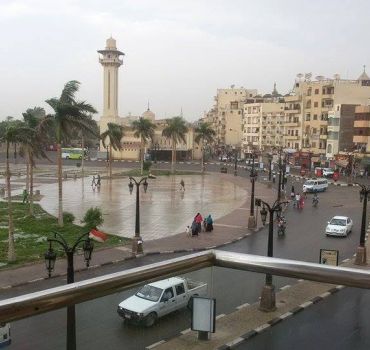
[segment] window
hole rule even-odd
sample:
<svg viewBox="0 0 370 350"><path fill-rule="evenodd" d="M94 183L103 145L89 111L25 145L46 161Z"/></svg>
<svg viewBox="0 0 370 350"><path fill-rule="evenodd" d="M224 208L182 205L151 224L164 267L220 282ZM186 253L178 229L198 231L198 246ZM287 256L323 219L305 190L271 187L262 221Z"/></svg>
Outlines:
<svg viewBox="0 0 370 350"><path fill-rule="evenodd" d="M314 102L314 107L318 107L318 102L316 102L318 101Z"/></svg>
<svg viewBox="0 0 370 350"><path fill-rule="evenodd" d="M319 94L319 89L315 89L315 93L316 95Z"/></svg>
<svg viewBox="0 0 370 350"><path fill-rule="evenodd" d="M162 297L162 301L164 298L168 298L166 299L168 300L174 297L173 288L171 287L169 288L167 288L164 292Z"/></svg>
<svg viewBox="0 0 370 350"><path fill-rule="evenodd" d="M295 130L295 136L298 136L298 130Z"/></svg>
<svg viewBox="0 0 370 350"><path fill-rule="evenodd" d="M306 108L311 108L311 100L308 100L306 103Z"/></svg>
<svg viewBox="0 0 370 350"><path fill-rule="evenodd" d="M310 121L310 113L307 113L306 116L306 121Z"/></svg>
<svg viewBox="0 0 370 350"><path fill-rule="evenodd" d="M175 286L176 294L179 295L184 294L185 292L184 284L182 283L180 284Z"/></svg>
<svg viewBox="0 0 370 350"><path fill-rule="evenodd" d="M310 87L307 91L307 95L310 96L311 96L312 90Z"/></svg>
<svg viewBox="0 0 370 350"><path fill-rule="evenodd" d="M313 116L313 120L317 120L318 118L317 114L314 114Z"/></svg>
<svg viewBox="0 0 370 350"><path fill-rule="evenodd" d="M313 128L313 134L316 134L317 133L317 129L315 128Z"/></svg>
<svg viewBox="0 0 370 350"><path fill-rule="evenodd" d="M312 148L316 148L316 142L312 142Z"/></svg>

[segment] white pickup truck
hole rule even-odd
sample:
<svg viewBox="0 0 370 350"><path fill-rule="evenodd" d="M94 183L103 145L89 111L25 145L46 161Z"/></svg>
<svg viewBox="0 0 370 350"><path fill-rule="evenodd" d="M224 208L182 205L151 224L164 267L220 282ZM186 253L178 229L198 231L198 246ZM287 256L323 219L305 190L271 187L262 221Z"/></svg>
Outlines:
<svg viewBox="0 0 370 350"><path fill-rule="evenodd" d="M191 298L194 296L207 296L207 283L196 282L180 277L173 277L168 279L162 280L145 285L134 295L121 302L118 306L117 312L124 320L128 320L134 323L143 324L147 327L151 326L156 322L157 318L161 317L174 311L191 305Z"/></svg>

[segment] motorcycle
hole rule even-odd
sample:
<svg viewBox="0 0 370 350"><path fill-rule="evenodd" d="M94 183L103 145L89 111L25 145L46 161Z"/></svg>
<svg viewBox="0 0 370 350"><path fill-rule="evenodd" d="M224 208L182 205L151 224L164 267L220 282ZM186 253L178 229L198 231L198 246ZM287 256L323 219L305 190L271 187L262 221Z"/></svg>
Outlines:
<svg viewBox="0 0 370 350"><path fill-rule="evenodd" d="M316 197L314 197L313 200L313 207L317 207L319 202L318 198Z"/></svg>
<svg viewBox="0 0 370 350"><path fill-rule="evenodd" d="M278 223L277 221L278 228L278 232L277 230L278 236L283 236L285 235L286 227L286 221L283 217L279 217L281 218L278 218Z"/></svg>

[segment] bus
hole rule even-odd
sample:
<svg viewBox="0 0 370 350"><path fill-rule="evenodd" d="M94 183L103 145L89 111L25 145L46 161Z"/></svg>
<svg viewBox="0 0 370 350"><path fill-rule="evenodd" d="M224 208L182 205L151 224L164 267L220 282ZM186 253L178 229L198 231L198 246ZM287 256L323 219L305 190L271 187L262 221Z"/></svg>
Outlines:
<svg viewBox="0 0 370 350"><path fill-rule="evenodd" d="M62 154L62 159L70 159L81 160L83 156L85 160L86 157L87 155L87 151L86 147L84 150L81 148L62 148L61 152Z"/></svg>
<svg viewBox="0 0 370 350"><path fill-rule="evenodd" d="M8 323L0 323L0 348L5 347L11 344L10 329L10 324Z"/></svg>

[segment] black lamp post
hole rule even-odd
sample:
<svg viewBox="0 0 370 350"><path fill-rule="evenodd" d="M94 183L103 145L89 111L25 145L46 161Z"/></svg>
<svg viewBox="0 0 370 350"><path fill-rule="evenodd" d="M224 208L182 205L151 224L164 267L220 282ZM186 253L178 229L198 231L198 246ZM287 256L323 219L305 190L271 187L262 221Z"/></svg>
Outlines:
<svg viewBox="0 0 370 350"><path fill-rule="evenodd" d="M234 161L235 159L234 166L234 176L237 176L237 149L235 146L234 155Z"/></svg>
<svg viewBox="0 0 370 350"><path fill-rule="evenodd" d="M278 162L279 171L278 190L278 194L277 199L278 201L281 200L281 189L285 187L281 185L285 182L285 175L286 163L285 157L284 155L284 160L282 163L282 149L280 149L279 152L279 164ZM284 178L281 177L283 177L284 175Z"/></svg>
<svg viewBox="0 0 370 350"><path fill-rule="evenodd" d="M273 257L273 228L274 212L281 213L282 209L281 205L289 202L281 202L278 200L275 201L272 207L267 203L260 199L256 198L255 203L258 207L262 205L262 209L260 210L261 218L263 225L266 225L267 214L269 214L269 223L268 242L267 257ZM275 287L272 283L272 274L266 274L265 285L262 290L259 309L263 311L274 311L276 308Z"/></svg>
<svg viewBox="0 0 370 350"><path fill-rule="evenodd" d="M132 255L144 254L143 253L143 241L140 235L140 206L139 189L141 184L143 184L144 190L145 194L146 193L148 186L147 177L144 177L137 181L132 177L130 177L130 182L128 186L129 186L130 195L132 194L134 186L134 182L136 186L136 208L135 231L135 235L132 244Z"/></svg>
<svg viewBox="0 0 370 350"><path fill-rule="evenodd" d="M269 168L269 181L271 181L271 175L272 169L271 171L272 163L273 155L270 153L268 153L267 158L268 156Z"/></svg>
<svg viewBox="0 0 370 350"><path fill-rule="evenodd" d="M367 255L365 243L366 227L367 202L369 199L370 187L361 184L357 184L361 187L360 194L360 201L363 202L362 223L361 225L360 244L357 249L355 261L356 266L357 265L366 265L367 263Z"/></svg>
<svg viewBox="0 0 370 350"><path fill-rule="evenodd" d="M84 255L84 259L88 268L94 246L93 243L88 236L89 232L82 234L72 246L69 246L65 239L61 234L54 232L54 238L48 238L49 246L49 250L44 254L46 267L50 279L51 273L54 269L56 258L56 254L52 247L52 242L58 243L63 249L67 256L67 284L74 283L74 254L79 244L84 243L82 244ZM67 350L76 350L76 330L75 309L75 305L71 305L67 307Z"/></svg>
<svg viewBox="0 0 370 350"><path fill-rule="evenodd" d="M159 145L160 144L156 143L154 145L154 163L157 163L157 152L159 149Z"/></svg>
<svg viewBox="0 0 370 350"><path fill-rule="evenodd" d="M248 228L251 229L255 229L256 227L256 219L254 214L255 194L255 181L257 177L257 173L255 169L255 153L252 153L252 166L250 174L251 186L251 198L250 211L250 215L248 221Z"/></svg>

